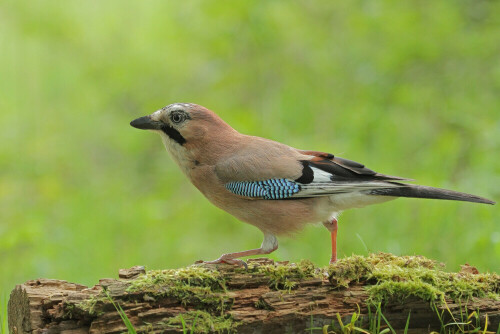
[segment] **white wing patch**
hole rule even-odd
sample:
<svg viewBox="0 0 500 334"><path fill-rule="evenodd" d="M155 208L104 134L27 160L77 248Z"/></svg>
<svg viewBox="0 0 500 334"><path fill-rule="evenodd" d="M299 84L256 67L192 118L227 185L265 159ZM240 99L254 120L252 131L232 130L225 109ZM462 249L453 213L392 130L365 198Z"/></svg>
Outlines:
<svg viewBox="0 0 500 334"><path fill-rule="evenodd" d="M314 177L313 182L322 183L327 183L331 182L331 178L332 174L322 170L315 167L311 167L312 171L313 169Z"/></svg>

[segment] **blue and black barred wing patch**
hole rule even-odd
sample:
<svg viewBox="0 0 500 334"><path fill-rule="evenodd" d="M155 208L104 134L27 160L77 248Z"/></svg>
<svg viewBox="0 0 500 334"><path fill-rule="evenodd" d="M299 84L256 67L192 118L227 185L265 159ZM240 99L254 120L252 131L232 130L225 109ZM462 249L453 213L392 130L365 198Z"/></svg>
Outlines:
<svg viewBox="0 0 500 334"><path fill-rule="evenodd" d="M256 198L261 198L271 200L285 199L290 197L299 192L302 189L298 183L283 178L281 179L271 179L263 181L257 181L245 182L241 181L235 182L230 182L225 184L225 188L235 194L242 196Z"/></svg>

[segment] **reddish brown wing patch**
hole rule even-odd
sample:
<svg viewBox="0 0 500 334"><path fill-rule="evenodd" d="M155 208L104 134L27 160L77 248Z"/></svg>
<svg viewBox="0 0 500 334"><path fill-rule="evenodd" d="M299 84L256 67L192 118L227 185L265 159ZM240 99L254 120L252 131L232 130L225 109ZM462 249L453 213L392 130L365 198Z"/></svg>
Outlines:
<svg viewBox="0 0 500 334"><path fill-rule="evenodd" d="M324 161L332 161L330 160L326 160L325 158L317 156L314 157L308 161L310 161L320 163Z"/></svg>
<svg viewBox="0 0 500 334"><path fill-rule="evenodd" d="M300 153L307 155L315 156L309 161L319 164L326 165L330 165L333 163L339 166L357 174L366 175L375 175L375 172L367 168L362 164L347 159L339 158L341 157L336 157L332 154L324 152L314 151L305 151L301 150Z"/></svg>
<svg viewBox="0 0 500 334"><path fill-rule="evenodd" d="M309 155L325 159L333 159L334 157L334 155L329 153L316 151L311 151L299 150L300 153L305 155Z"/></svg>
<svg viewBox="0 0 500 334"><path fill-rule="evenodd" d="M370 177L381 180L412 180L410 179L386 175L378 173L370 169L366 168L363 164L350 160L338 157L336 157L332 154L324 152L299 150L301 154L313 156L309 161L317 167L334 175L344 177L348 177L350 172L363 177Z"/></svg>

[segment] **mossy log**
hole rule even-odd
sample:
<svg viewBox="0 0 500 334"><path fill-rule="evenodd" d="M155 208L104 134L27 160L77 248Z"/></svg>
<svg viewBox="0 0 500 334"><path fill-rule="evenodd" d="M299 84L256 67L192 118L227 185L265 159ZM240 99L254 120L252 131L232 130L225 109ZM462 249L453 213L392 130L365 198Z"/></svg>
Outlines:
<svg viewBox="0 0 500 334"><path fill-rule="evenodd" d="M121 307L138 333L152 333L200 333L304 333L308 328L310 333L320 333L326 324L328 333L339 333L340 319L344 326L352 322L356 327L380 330L389 326L398 332L404 329L409 318L409 333L427 333L433 330L439 331L445 324L460 323L446 327L460 326L467 330L478 328L496 332L500 322L500 276L496 274L480 274L473 267L465 266L460 273L446 273L435 262L418 256L398 257L388 254L375 254L368 257L354 256L340 260L337 264L324 269L316 268L309 262L303 261L298 264L276 263L268 259L250 260L248 269L225 265L196 265L175 270L145 271L142 266L120 271L118 279L103 279L93 288L60 280L36 279L17 286L11 293L8 307L9 333L127 333L127 328L117 309Z"/></svg>

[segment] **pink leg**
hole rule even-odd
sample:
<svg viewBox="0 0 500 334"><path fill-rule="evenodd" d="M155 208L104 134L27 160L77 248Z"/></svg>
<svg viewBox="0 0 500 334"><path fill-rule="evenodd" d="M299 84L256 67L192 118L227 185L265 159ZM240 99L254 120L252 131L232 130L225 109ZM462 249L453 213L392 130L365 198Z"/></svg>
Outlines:
<svg viewBox="0 0 500 334"><path fill-rule="evenodd" d="M338 222L336 218L333 218L329 221L327 221L323 223L326 228L331 232L332 253L331 257L330 262L331 265L337 261L337 240Z"/></svg>
<svg viewBox="0 0 500 334"><path fill-rule="evenodd" d="M240 257L255 255L265 254L269 254L274 251L278 248L278 244L277 240L275 236L270 234L264 234L264 240L260 248L256 249L232 253L222 254L217 260L209 261L203 261L203 263L212 264L217 264L224 263L237 265L247 267L247 265L245 261L238 259Z"/></svg>

